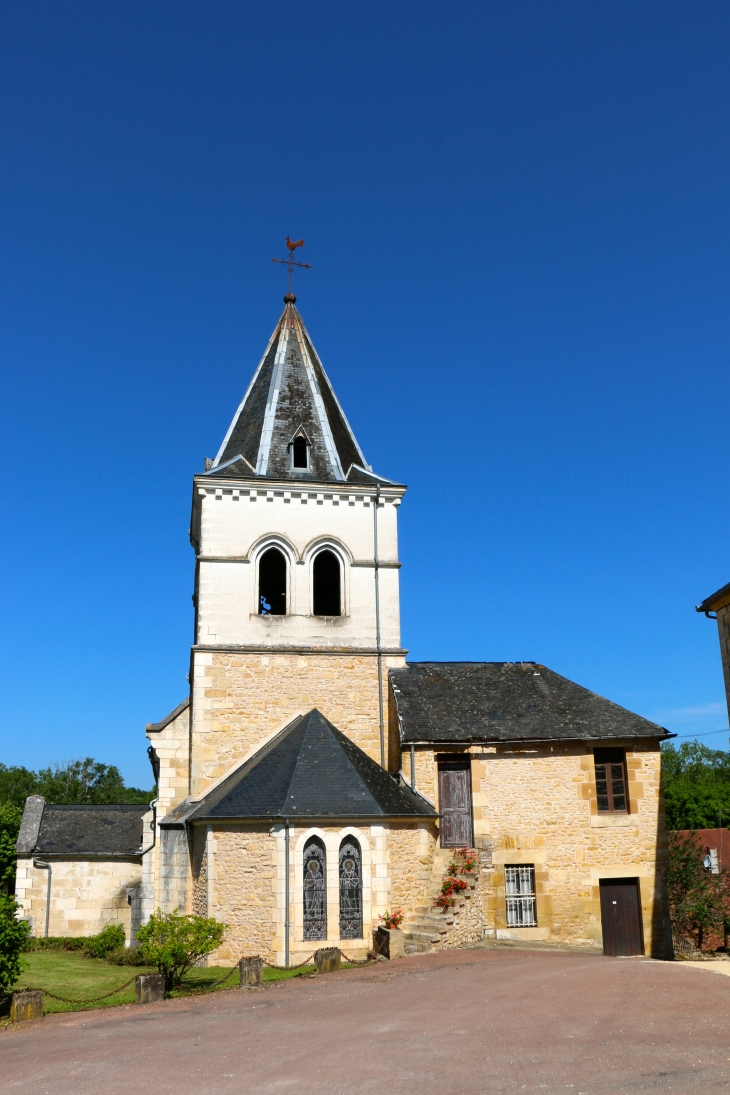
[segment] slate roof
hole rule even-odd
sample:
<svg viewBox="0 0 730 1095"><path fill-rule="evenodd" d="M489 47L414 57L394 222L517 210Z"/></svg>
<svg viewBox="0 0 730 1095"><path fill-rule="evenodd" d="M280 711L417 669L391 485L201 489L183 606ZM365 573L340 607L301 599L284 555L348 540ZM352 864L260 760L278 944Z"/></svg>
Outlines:
<svg viewBox="0 0 730 1095"><path fill-rule="evenodd" d="M143 828L142 817L150 808L146 805L110 805L98 806L45 804L36 844L27 854L58 856L67 855L77 857L87 855L95 857L114 856L132 857L137 855L142 845Z"/></svg>
<svg viewBox="0 0 730 1095"><path fill-rule="evenodd" d="M315 709L295 719L252 757L211 791L185 816L188 821L234 818L321 818L356 819L437 817L436 812L428 802L388 773Z"/></svg>
<svg viewBox="0 0 730 1095"><path fill-rule="evenodd" d="M502 663L425 662L409 664L406 668L390 670L389 674L403 743L427 742L440 743L592 740L674 737L668 731L534 662Z"/></svg>
<svg viewBox="0 0 730 1095"><path fill-rule="evenodd" d="M294 303L288 300L261 361L237 411L211 468L203 474L216 477L237 478L261 477L309 482L346 482L358 477L355 467L372 473L344 414ZM293 469L290 465L289 443L301 429L309 441L309 469Z"/></svg>
<svg viewBox="0 0 730 1095"><path fill-rule="evenodd" d="M707 612L714 611L725 606L730 603L730 582L711 595L703 600L702 604L696 606L696 612Z"/></svg>

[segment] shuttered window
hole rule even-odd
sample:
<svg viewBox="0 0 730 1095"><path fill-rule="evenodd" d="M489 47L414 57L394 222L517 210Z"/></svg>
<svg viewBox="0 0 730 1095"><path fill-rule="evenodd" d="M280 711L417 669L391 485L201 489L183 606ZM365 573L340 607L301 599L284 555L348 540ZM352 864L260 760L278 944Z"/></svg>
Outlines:
<svg viewBox="0 0 730 1095"><path fill-rule="evenodd" d="M618 748L610 749L595 749L594 754L597 800L597 807L599 812L607 812L628 813L628 806L627 785L625 759L625 750Z"/></svg>

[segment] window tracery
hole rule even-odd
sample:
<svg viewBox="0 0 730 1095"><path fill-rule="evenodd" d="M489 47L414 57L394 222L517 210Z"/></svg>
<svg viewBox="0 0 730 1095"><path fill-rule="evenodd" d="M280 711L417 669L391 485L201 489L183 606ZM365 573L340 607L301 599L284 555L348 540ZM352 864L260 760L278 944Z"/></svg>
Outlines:
<svg viewBox="0 0 730 1095"><path fill-rule="evenodd" d="M362 859L359 841L349 836L341 843L339 855L340 939L361 939L363 932L362 901Z"/></svg>
<svg viewBox="0 0 730 1095"><path fill-rule="evenodd" d="M312 838L305 847L303 858L303 940L325 940L327 935L326 910L327 906L326 893L326 855L324 846L318 838Z"/></svg>

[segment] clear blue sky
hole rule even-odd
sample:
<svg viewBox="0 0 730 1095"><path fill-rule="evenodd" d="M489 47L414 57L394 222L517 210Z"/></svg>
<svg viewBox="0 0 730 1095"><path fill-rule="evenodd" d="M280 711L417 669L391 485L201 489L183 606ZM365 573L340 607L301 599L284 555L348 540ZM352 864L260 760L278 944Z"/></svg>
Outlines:
<svg viewBox="0 0 730 1095"><path fill-rule="evenodd" d="M194 560L187 538L192 476L215 453L282 307L286 276L272 262L288 234L306 240L303 258L313 266L296 284L301 311L364 450L376 470L411 486L401 511L402 640L414 659L535 660L687 736L727 727L716 628L692 607L730 579L728 531L730 288L730 7L725 3L428 3L54 2L0 4L0 336L3 497L0 760L34 767L85 755L119 765L129 782L150 785L143 725L164 715L186 695ZM700 739L724 748L725 736Z"/></svg>

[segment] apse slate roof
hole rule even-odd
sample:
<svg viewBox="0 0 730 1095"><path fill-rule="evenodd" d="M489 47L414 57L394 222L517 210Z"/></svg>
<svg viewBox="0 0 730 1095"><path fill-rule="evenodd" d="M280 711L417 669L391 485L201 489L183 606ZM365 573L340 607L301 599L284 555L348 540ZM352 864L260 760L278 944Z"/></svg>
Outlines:
<svg viewBox="0 0 730 1095"><path fill-rule="evenodd" d="M142 816L150 809L148 805L112 805L96 806L74 805L53 805L45 804L37 841L32 851L34 855L111 856L136 856L142 846L143 828Z"/></svg>
<svg viewBox="0 0 730 1095"><path fill-rule="evenodd" d="M336 396L292 299L288 302L216 457L206 475L241 478L260 477L308 482L353 482L358 469L373 476ZM309 469L292 469L288 445L301 430L309 442Z"/></svg>
<svg viewBox="0 0 730 1095"><path fill-rule="evenodd" d="M627 738L673 738L665 729L534 662L510 663L409 663L406 668L390 670L390 677L403 743L430 742L437 743L596 740Z"/></svg>
<svg viewBox="0 0 730 1095"><path fill-rule="evenodd" d="M387 818L436 817L436 812L428 802L381 767L315 709L295 719L260 750L204 797L200 803L185 814L188 821L230 818Z"/></svg>

